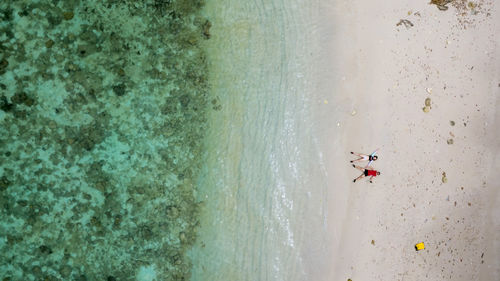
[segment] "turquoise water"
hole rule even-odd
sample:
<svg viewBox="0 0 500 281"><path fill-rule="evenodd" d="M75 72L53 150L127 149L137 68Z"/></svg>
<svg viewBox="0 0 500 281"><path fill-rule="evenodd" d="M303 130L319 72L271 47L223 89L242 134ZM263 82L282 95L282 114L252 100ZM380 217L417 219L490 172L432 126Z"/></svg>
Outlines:
<svg viewBox="0 0 500 281"><path fill-rule="evenodd" d="M210 38L208 19L198 13L203 5L198 1L19 1L0 2L0 92L0 280L186 280L190 277L191 263L185 254L196 238L199 204L194 197L207 122L208 92L206 60L200 44Z"/></svg>
<svg viewBox="0 0 500 281"><path fill-rule="evenodd" d="M205 146L206 159L200 183L207 187L200 190L199 198L203 203L199 238L191 254L194 266L192 280L321 280L321 271L325 269L328 250L326 233L325 170L318 133L319 127L315 113L323 101L319 96L317 81L322 74L317 68L320 51L318 29L320 9L318 2L291 1L286 3L277 1L259 2L215 1L207 4L206 13L217 15L213 20L213 37L208 46L211 90L222 110L210 113L211 127Z"/></svg>
<svg viewBox="0 0 500 281"><path fill-rule="evenodd" d="M0 278L5 280L318 280L327 256L325 171L316 115L321 100L315 81L323 75L316 67L320 57L318 31L319 3L315 1L267 2L145 0L141 1L18 1L1 2L0 47Z"/></svg>

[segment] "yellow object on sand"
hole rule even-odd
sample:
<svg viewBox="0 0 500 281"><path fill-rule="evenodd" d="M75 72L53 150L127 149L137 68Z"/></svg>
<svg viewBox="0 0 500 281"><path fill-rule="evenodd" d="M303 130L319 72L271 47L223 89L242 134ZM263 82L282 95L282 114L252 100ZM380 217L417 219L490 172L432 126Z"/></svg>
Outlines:
<svg viewBox="0 0 500 281"><path fill-rule="evenodd" d="M417 251L425 249L425 246L423 242L421 242L417 244L416 243L415 248Z"/></svg>

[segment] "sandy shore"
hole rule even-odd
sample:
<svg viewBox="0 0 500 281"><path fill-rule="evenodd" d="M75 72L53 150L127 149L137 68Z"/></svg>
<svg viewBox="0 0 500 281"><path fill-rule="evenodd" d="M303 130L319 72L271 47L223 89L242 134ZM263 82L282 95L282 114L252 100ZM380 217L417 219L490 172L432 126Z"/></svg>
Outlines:
<svg viewBox="0 0 500 281"><path fill-rule="evenodd" d="M328 274L329 280L473 280L500 280L500 208L499 185L494 173L500 170L499 155L499 115L496 110L498 104L500 64L497 35L500 31L499 6L491 1L474 1L470 4L457 1L444 12L424 1L338 1L327 8L331 15L331 41L327 46L332 49L331 59L336 71L331 78L332 94L338 95L324 108L337 111L331 104L342 105L342 113L328 131L329 139L336 139L343 151L331 150L326 157L330 159L329 226L332 242L332 266ZM364 179L356 183L351 182L360 173L348 165L349 151L370 152L379 147L380 159L372 165L383 174L371 184ZM417 252L414 247L417 242L425 242L425 250ZM429 113L423 110L427 97L431 102Z"/></svg>

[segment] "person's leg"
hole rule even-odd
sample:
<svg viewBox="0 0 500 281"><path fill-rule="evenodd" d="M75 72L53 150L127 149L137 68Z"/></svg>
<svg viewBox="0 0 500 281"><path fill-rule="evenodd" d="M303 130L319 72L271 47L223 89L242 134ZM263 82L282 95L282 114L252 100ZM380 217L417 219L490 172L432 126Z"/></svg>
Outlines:
<svg viewBox="0 0 500 281"><path fill-rule="evenodd" d="M363 173L364 171L366 169L360 166L357 166L353 164L352 166L357 169L362 171Z"/></svg>
<svg viewBox="0 0 500 281"><path fill-rule="evenodd" d="M361 157L360 158L353 160L350 161L351 163L358 162L364 159L365 158Z"/></svg>
<svg viewBox="0 0 500 281"><path fill-rule="evenodd" d="M360 179L364 177L364 173L360 175L360 176L353 180L353 182L355 182Z"/></svg>
<svg viewBox="0 0 500 281"><path fill-rule="evenodd" d="M358 156L359 157L363 158L363 154L357 153L351 151L350 153Z"/></svg>

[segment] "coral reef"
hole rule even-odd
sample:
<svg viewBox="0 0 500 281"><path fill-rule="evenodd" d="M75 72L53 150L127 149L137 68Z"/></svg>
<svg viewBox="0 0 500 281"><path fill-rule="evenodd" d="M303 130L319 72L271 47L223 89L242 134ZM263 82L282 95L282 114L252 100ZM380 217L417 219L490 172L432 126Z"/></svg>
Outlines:
<svg viewBox="0 0 500 281"><path fill-rule="evenodd" d="M198 204L195 200L196 179L206 123L206 110L211 106L207 100L206 63L201 44L210 37L210 22L199 13L203 1L148 0L144 1L89 0L51 1L12 0L0 2L0 155L0 280L185 280L189 278L190 262L184 254L196 237Z"/></svg>

